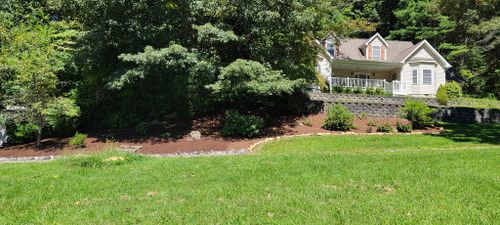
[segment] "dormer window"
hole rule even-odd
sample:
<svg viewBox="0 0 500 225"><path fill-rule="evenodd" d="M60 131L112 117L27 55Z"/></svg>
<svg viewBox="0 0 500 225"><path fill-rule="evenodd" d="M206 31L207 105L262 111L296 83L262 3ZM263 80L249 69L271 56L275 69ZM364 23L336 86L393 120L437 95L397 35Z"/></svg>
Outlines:
<svg viewBox="0 0 500 225"><path fill-rule="evenodd" d="M327 41L326 42L326 48L328 52L329 52L331 56L335 58L336 56L335 45L333 41L329 40Z"/></svg>
<svg viewBox="0 0 500 225"><path fill-rule="evenodd" d="M381 58L381 46L377 45L373 45L372 47L373 51L373 56L371 57L375 60L380 60Z"/></svg>

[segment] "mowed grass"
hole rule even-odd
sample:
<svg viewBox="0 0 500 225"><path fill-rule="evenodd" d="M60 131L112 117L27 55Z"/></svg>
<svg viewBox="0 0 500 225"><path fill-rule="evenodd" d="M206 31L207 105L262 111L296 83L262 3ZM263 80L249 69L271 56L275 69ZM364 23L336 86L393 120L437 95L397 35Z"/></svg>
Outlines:
<svg viewBox="0 0 500 225"><path fill-rule="evenodd" d="M49 163L0 164L0 224L494 224L500 222L500 165L499 126L470 125L466 126L448 125L449 131L440 136L424 135L350 136L306 137L280 140L263 146L256 154L240 156L154 159L120 154L111 152L88 158L72 158ZM124 161L104 161L114 156Z"/></svg>

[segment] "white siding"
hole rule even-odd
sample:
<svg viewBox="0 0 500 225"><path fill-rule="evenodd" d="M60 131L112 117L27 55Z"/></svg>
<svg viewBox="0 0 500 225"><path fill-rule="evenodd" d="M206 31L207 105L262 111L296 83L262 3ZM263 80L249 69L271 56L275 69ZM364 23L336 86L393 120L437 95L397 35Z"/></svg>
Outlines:
<svg viewBox="0 0 500 225"><path fill-rule="evenodd" d="M407 63L403 65L401 72L401 80L406 82L409 86L408 91L408 95L419 96L435 96L436 92L440 85L445 83L445 69L435 61L431 55L425 49L421 49L416 53L414 55ZM433 75L432 84L423 84L423 69L430 69L433 71ZM414 68L418 70L418 82L415 86L413 83L413 72Z"/></svg>
<svg viewBox="0 0 500 225"><path fill-rule="evenodd" d="M324 57L322 55L318 55L317 60L317 68L318 72L320 72L324 77L328 79L331 75L332 70L330 62Z"/></svg>

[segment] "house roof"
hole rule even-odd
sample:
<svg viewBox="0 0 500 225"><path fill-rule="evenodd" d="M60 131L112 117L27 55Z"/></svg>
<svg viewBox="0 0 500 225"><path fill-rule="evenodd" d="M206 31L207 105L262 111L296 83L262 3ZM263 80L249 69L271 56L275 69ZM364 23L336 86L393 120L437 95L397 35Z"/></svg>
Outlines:
<svg viewBox="0 0 500 225"><path fill-rule="evenodd" d="M360 47L364 45L368 42L367 39L345 39L342 43L340 56L344 59L359 60L367 60L363 53ZM401 58L405 58L400 56L403 53L408 51L411 52L410 48L411 50L415 46L412 42L406 41L387 41L387 62L401 62Z"/></svg>
<svg viewBox="0 0 500 225"><path fill-rule="evenodd" d="M372 61L375 60L367 60L364 54L364 48L369 44L376 38L379 38L386 46L387 59L379 62L398 63L406 63L417 50L424 48L433 55L437 62L441 64L445 68L451 68L452 66L447 62L445 58L441 55L425 40L415 44L409 41L403 41L391 40L387 41L379 34L377 33L368 39L358 39L354 38L350 39L343 39L341 43L341 51L339 56L341 60ZM317 44L321 47L321 43L317 40Z"/></svg>

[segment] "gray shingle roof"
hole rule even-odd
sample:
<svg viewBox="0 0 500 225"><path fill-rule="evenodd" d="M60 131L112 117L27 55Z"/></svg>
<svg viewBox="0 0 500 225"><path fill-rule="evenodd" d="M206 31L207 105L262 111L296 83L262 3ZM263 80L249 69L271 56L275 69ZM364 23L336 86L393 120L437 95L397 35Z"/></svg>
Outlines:
<svg viewBox="0 0 500 225"><path fill-rule="evenodd" d="M418 45L414 45L412 42L406 41L386 41L389 45L387 49L387 58L386 62L399 62L412 52L412 50ZM366 60L365 55L361 52L360 46L364 45L369 39L346 39L342 41L341 50L341 59L360 60Z"/></svg>

